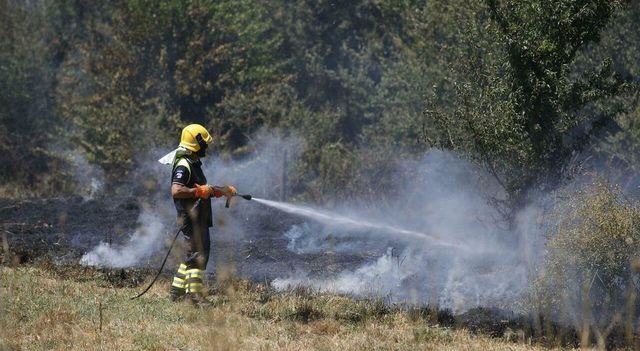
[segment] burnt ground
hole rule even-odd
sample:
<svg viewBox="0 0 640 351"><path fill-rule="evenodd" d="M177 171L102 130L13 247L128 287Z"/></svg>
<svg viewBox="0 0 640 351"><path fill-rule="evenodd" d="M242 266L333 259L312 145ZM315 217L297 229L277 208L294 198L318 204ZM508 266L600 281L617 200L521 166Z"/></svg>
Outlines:
<svg viewBox="0 0 640 351"><path fill-rule="evenodd" d="M83 255L101 242L117 245L125 243L128 237L141 224L137 222L142 207L136 198L124 197L91 199L87 200L80 197L24 200L14 200L0 199L0 230L6 234L14 263L40 263L46 261L68 264L77 263ZM233 267L240 276L255 281L269 281L277 277L303 269L308 272L321 274L337 272L380 256L384 251L372 248L357 254L335 254L327 251L295 254L286 249L289 241L283 234L283 230L301 221L275 210L263 209L259 215L254 215L247 221L235 225L246 225L251 228L243 230L239 237L224 221L226 217L220 218L214 215L216 222L211 230L212 236L211 271L223 261ZM160 252L153 256L158 256L141 264L141 268L156 268L164 253ZM164 235L168 243L174 234L167 231ZM173 259L178 261L180 238ZM167 273L174 269L168 263ZM215 208L214 212L223 210ZM261 223L256 229L256 223Z"/></svg>
<svg viewBox="0 0 640 351"><path fill-rule="evenodd" d="M112 241L124 236L136 223L140 209L135 200L130 198L114 198L94 200L85 200L80 197L67 198L40 199L26 200L0 200L0 228L6 235L14 263L40 263L44 261L52 261L69 263L77 261L93 242L94 246L101 241ZM90 238L82 244L77 242L78 237Z"/></svg>
<svg viewBox="0 0 640 351"><path fill-rule="evenodd" d="M119 287L137 287L154 274L164 255L161 251L140 266L123 269L85 267L78 264L82 255L101 242L109 242L116 245L125 242L129 234L139 225L138 220L142 207L137 199L132 197L118 197L87 200L76 197L26 200L14 200L0 199L0 251L0 264L7 265L29 264L43 266L59 275L62 279L85 280L97 280L108 286ZM303 271L310 275L326 276L374 260L382 255L389 243L369 246L363 241L357 254L343 252L339 250L326 250L296 253L287 248L291 241L282 234L284 229L301 223L299 219L282 214L277 211L265 210L242 219L242 206L238 209L232 209L231 216L240 218L239 223L227 223L229 217L216 217L216 227L213 232L212 262L208 271L220 271L221 263L230 268L239 276L255 282L267 283L276 278ZM576 344L577 338L575 331L554 324L495 309L475 308L458 315L453 315L450 311L427 307L403 306L397 304L396 308L406 308L410 315L420 316L440 325L465 328L471 331L514 340L536 340L543 343L558 344ZM175 253L167 264L163 274L170 277L181 254ZM340 239L329 236L323 239L328 240L335 246L340 246ZM236 235L233 230L239 225L247 225L240 235ZM168 233L166 238L168 243L172 235ZM554 335L553 341L545 335ZM6 246L10 249L7 255Z"/></svg>

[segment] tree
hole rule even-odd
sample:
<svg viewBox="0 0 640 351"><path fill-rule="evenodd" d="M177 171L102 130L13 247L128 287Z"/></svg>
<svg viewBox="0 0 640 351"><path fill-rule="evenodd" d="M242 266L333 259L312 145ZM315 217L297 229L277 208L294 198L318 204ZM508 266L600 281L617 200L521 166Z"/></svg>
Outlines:
<svg viewBox="0 0 640 351"><path fill-rule="evenodd" d="M452 109L438 108L439 100L434 99L436 106L425 114L426 118L435 122L441 129L437 144L466 150L491 169L507 190L509 208L517 208L523 205L530 190L553 188L560 182L563 170L573 155L581 151L599 131L614 124L615 110L600 109L598 103L623 94L628 86L623 78L614 72L611 60L604 60L597 67L574 67L576 56L591 43L599 39L600 34L622 6L622 1L599 1L564 0L551 2L538 0L516 1L486 0L485 14L468 21L470 39L460 55L461 65L454 65L453 70L459 79L449 91L459 105ZM460 120L460 127L454 127L455 120Z"/></svg>
<svg viewBox="0 0 640 351"><path fill-rule="evenodd" d="M57 120L53 112L53 101L50 91L55 82L55 73L51 66L52 52L48 39L50 28L42 25L46 18L46 7L41 4L24 3L0 0L0 106L0 152L3 156L0 178L3 184L1 192L3 196L35 196L31 191L41 190L49 194L55 194L71 190L65 176L58 176L64 164L63 158L53 153L51 145L57 141L55 131Z"/></svg>

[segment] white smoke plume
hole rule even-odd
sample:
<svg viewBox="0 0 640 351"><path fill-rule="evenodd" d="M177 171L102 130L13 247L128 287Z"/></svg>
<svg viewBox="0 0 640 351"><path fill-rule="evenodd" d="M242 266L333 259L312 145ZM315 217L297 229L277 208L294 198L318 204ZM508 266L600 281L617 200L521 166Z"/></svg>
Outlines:
<svg viewBox="0 0 640 351"><path fill-rule="evenodd" d="M284 137L260 131L254 138L247 148L254 150L251 155L238 161L225 158L207 156L203 162L203 169L210 184L221 185L232 184L240 191L263 197L270 197L278 195L283 191L283 176L291 172L294 168L303 148L301 139L294 136Z"/></svg>
<svg viewBox="0 0 640 351"><path fill-rule="evenodd" d="M389 298L389 301L436 305L460 312L476 306L488 306L508 308L526 291L530 281L529 273L539 257L542 237L538 218L541 211L533 205L517 215L516 228L507 229L496 209L488 203L488 197L501 197L500 188L485 174L467 162L442 151L431 151L419 162L408 162L404 171L413 176L403 191L384 208L368 208L367 213L354 206L338 208L338 214L380 223L382 218L389 227L426 233L425 237L402 235L401 231L387 230L352 230L335 226L330 223L295 225L282 233L289 240L288 249L297 254L332 252L344 254L361 252L373 248L384 253L377 258L329 277L298 270L292 274L274 280L271 285L280 289L302 285L319 290ZM432 234L445 241L462 243L459 248L440 245L429 238ZM338 244L329 237L341 237Z"/></svg>
<svg viewBox="0 0 640 351"><path fill-rule="evenodd" d="M165 222L167 218L161 218L157 212L146 207L141 213L139 219L139 226L123 244L111 244L102 242L81 257L80 264L90 266L97 266L113 268L124 268L139 265L149 258L163 246L167 233Z"/></svg>
<svg viewBox="0 0 640 351"><path fill-rule="evenodd" d="M74 169L73 175L84 200L90 200L100 195L103 190L105 181L104 178L104 171L98 166L93 165L89 163L84 155L81 152L77 151L67 155L67 159L69 163Z"/></svg>
<svg viewBox="0 0 640 351"><path fill-rule="evenodd" d="M116 268L122 268L142 265L155 254L165 248L165 240L177 230L175 210L169 194L171 166L161 165L156 160L171 148L167 148L147 157L146 161L140 161L139 170L144 173L143 178L151 177L156 179L151 188L153 192L149 198L149 203L143 204L143 209L139 216L137 228L124 239L113 244L101 242L83 256L79 263L83 265ZM241 161L231 161L214 156L209 156L203 159L203 168L210 184L220 185L233 184L241 190L248 190L269 196L273 193L281 191L283 168L283 150L290 150L287 155L293 165L299 154L299 140L291 137L285 140L279 137L263 133L256 136L254 144L250 145L260 151ZM214 213L227 223L224 228L215 228L218 236L227 234L234 241L242 236L237 234L243 232L242 219L229 215L230 210L224 209L224 200L213 200ZM79 157L74 159L80 166L84 159ZM241 213L234 211L234 215L241 215ZM100 177L95 180L102 184Z"/></svg>

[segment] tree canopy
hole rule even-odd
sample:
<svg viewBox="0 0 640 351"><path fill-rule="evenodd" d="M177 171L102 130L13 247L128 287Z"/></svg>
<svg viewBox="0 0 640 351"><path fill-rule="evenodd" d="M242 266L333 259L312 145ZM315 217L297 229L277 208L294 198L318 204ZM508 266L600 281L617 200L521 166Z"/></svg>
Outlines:
<svg viewBox="0 0 640 351"><path fill-rule="evenodd" d="M130 172L141 152L172 145L182 126L196 121L215 131L217 151L244 158L251 136L261 129L297 134L305 139L302 161L292 181L294 194L321 202L358 196L375 198L381 191L393 191L398 160L412 157L434 147L451 150L486 167L505 188L507 207L518 208L534 190L554 188L565 177L572 162L587 150L603 159L616 159L628 169L637 170L638 112L637 93L639 52L637 47L639 6L636 2L587 0L540 1L491 0L434 2L409 0L307 1L211 1L141 0L106 2L54 0L35 3L0 0L0 88L1 116L0 147L6 160L2 170L5 194L13 194L9 189L34 185L62 194L74 192L73 183L55 175L65 173L66 154L77 152L102 169L115 187L121 174Z"/></svg>

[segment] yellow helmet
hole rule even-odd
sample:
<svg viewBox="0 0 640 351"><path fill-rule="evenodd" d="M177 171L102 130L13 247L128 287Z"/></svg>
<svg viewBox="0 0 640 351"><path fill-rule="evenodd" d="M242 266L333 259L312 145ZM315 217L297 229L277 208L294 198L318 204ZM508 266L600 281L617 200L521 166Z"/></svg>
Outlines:
<svg viewBox="0 0 640 351"><path fill-rule="evenodd" d="M180 145L185 148L194 152L202 153L202 157L204 154L204 150L206 150L207 146L212 143L213 139L209 133L202 125L196 124L191 124L187 126L182 130Z"/></svg>

